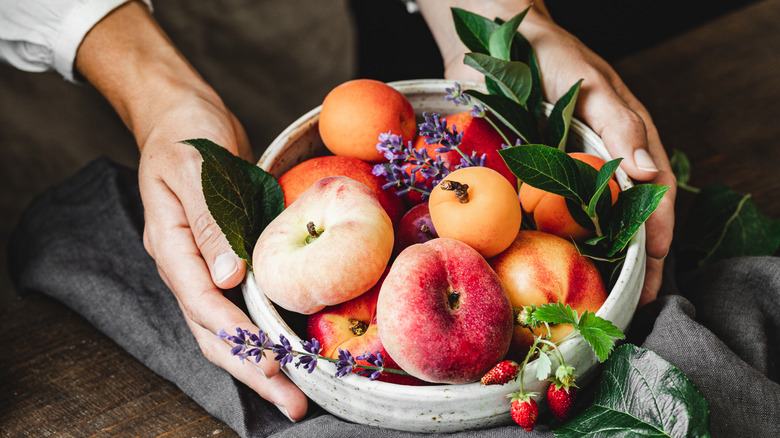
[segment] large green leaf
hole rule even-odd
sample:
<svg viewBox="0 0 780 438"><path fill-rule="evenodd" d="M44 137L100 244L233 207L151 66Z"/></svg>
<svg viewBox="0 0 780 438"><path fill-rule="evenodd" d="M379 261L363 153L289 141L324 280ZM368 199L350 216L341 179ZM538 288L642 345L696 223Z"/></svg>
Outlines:
<svg viewBox="0 0 780 438"><path fill-rule="evenodd" d="M650 350L640 348L628 343L616 349L604 366L593 405L577 416L553 431L557 438L610 437L708 437L709 406L701 394L681 371Z"/></svg>
<svg viewBox="0 0 780 438"><path fill-rule="evenodd" d="M460 39L470 51L478 53L489 54L488 42L492 33L499 25L491 20L468 11L458 8L451 8L452 15L456 31Z"/></svg>
<svg viewBox="0 0 780 438"><path fill-rule="evenodd" d="M511 49L517 29L531 7L530 6L507 22L502 24L495 30L491 34L488 41L489 54L494 57L507 61L511 61Z"/></svg>
<svg viewBox="0 0 780 438"><path fill-rule="evenodd" d="M499 86L502 93L519 104L524 106L531 90L532 80L530 68L525 64L515 61L507 61L491 56L479 53L471 53L465 54L464 63L472 67L492 80Z"/></svg>
<svg viewBox="0 0 780 438"><path fill-rule="evenodd" d="M546 143L551 146L556 147L564 151L572 118L580 88L583 80L580 79L557 101L548 118L546 129Z"/></svg>
<svg viewBox="0 0 780 438"><path fill-rule="evenodd" d="M641 184L620 192L616 203L610 210L605 234L610 235L611 248L607 253L610 257L623 250L649 216L657 207L669 187L660 185L646 184Z"/></svg>
<svg viewBox="0 0 780 438"><path fill-rule="evenodd" d="M608 199L609 204L611 205L611 190L608 189L609 183L623 158L618 158L605 163L598 172L595 187L595 191L588 205L588 216L593 217L601 209L597 209L597 207L605 190L610 193L608 198L606 194L603 199Z"/></svg>
<svg viewBox="0 0 780 438"><path fill-rule="evenodd" d="M541 190L560 195L581 205L585 203L584 199L589 199L587 186L583 180L575 160L565 153L555 148L543 145L523 145L504 149L499 151L508 167L521 181Z"/></svg>
<svg viewBox="0 0 780 438"><path fill-rule="evenodd" d="M741 194L722 184L714 184L703 188L694 198L680 235L679 245L682 250L693 250L702 254L699 264L704 265L731 257L753 255L773 255L780 246L780 220L774 220L762 214L754 204L749 194Z"/></svg>
<svg viewBox="0 0 780 438"><path fill-rule="evenodd" d="M224 148L206 139L192 139L181 142L196 148L203 159L201 171L201 180L204 197L210 213L230 244L235 253L251 266L253 248L260 234L270 221L284 209L283 193L277 181L269 174L259 167L234 155Z"/></svg>
<svg viewBox="0 0 780 438"><path fill-rule="evenodd" d="M489 109L493 115L514 132L527 143L538 143L539 137L538 126L535 122L535 120L526 108L514 101L502 95L492 94L486 94L473 90L465 90L464 93L468 95Z"/></svg>

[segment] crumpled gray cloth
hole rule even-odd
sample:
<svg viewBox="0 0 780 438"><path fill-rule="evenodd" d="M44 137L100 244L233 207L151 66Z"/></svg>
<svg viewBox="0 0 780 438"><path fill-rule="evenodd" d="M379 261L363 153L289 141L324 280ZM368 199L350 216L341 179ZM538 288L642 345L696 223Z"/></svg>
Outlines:
<svg viewBox="0 0 780 438"><path fill-rule="evenodd" d="M341 437L345 436L398 437L418 435L345 422L313 406L307 419L293 425L277 409L204 358L180 314L175 298L159 277L154 263L142 246L143 215L136 172L103 158L96 160L68 180L40 195L28 208L10 240L9 251L15 255L9 268L20 292L38 291L57 299L80 314L153 371L172 382L213 415L245 437ZM729 260L679 276L676 282L667 277L660 299L638 311L627 340L654 351L684 372L707 399L710 407L710 428L712 437L780 437L780 393L777 339L780 332L780 257L756 257ZM525 432L514 425L499 428L450 434L457 437L510 437ZM553 436L548 426L541 422L529 436Z"/></svg>

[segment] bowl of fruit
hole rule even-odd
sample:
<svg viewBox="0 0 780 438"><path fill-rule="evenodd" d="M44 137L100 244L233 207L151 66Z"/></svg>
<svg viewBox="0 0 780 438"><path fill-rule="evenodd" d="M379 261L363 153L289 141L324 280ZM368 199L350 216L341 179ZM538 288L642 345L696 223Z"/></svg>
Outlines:
<svg viewBox="0 0 780 438"><path fill-rule="evenodd" d="M511 119L474 102L487 91L484 84L458 84L445 80L417 80L388 83L356 79L334 89L322 105L301 116L274 140L257 164L280 182L286 208L264 229L253 251L253 267L242 286L249 315L267 338L259 340L282 357L283 372L313 401L334 415L352 422L414 432L450 432L512 423L508 394L541 402L557 370L572 369L580 387L593 378L611 347L592 339L597 330L613 342L630 324L642 289L645 267L645 226L626 231L618 225L587 225L587 212L622 212L620 194L634 187L594 132L574 118L567 122L564 149L532 144L514 128ZM591 184L591 196L584 201L585 219L575 217L568 207L575 196L562 196L539 175L560 182L573 171L584 182L567 184ZM557 113L554 106L543 102L540 114L549 126ZM510 377L498 375L494 366L509 361L516 368ZM349 100L364 102L353 109Z"/></svg>

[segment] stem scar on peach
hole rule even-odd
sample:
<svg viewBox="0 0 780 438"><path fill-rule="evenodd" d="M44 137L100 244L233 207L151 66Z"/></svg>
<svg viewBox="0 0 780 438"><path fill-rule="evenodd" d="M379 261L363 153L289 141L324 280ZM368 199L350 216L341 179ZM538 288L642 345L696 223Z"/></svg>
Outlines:
<svg viewBox="0 0 780 438"><path fill-rule="evenodd" d="M522 217L522 210L513 186L499 173L487 167L465 167L452 172L432 190L429 200L430 216L439 237L447 237L459 240L473 247L484 257L491 257L501 252L511 244L520 228Z"/></svg>

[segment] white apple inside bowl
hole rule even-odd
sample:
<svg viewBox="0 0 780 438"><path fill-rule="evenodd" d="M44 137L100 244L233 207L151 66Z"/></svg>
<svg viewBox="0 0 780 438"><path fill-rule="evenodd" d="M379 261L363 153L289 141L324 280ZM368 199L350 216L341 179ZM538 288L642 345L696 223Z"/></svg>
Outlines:
<svg viewBox="0 0 780 438"><path fill-rule="evenodd" d="M512 423L507 395L520 389L520 380L501 386L484 386L478 383L418 386L409 386L370 380L352 373L336 379L336 368L331 362L319 361L313 373L288 363L282 370L309 398L332 414L352 422L406 431L421 432L450 432L508 424ZM619 330L626 331L636 309L645 275L645 228L643 225L629 244L622 269L605 302L596 315L611 321ZM320 107L303 115L277 137L260 159L258 165L277 178L295 165L307 159L328 153L319 136L317 127ZM242 286L250 318L276 342L282 334L295 346L299 346L302 333L293 331L289 313L275 307L258 285L250 271ZM444 99L445 89L453 87L453 82L445 80L412 80L389 83L408 98L419 118L425 112L449 115L463 110ZM568 365L575 366L580 386L592 379L597 372L599 363L589 344L578 335L559 345ZM601 139L583 123L573 120L568 139L568 150L587 152L609 160L609 155ZM535 378L536 362L530 362L525 373L524 390L544 394L548 383ZM619 168L615 175L622 190L633 185L626 174ZM484 89L484 85L468 83L463 88Z"/></svg>

